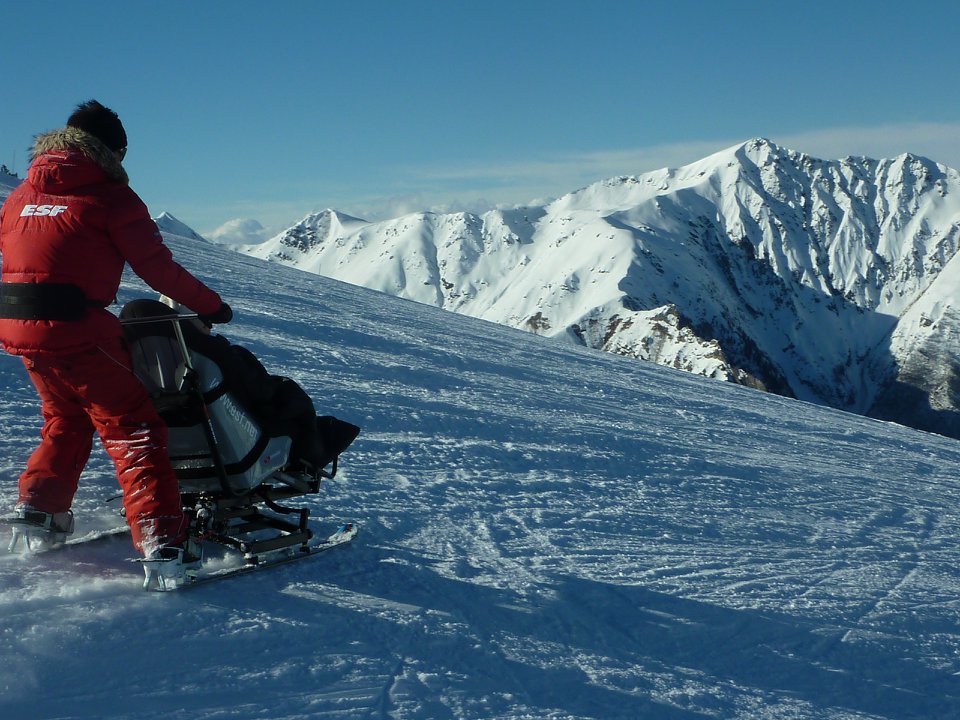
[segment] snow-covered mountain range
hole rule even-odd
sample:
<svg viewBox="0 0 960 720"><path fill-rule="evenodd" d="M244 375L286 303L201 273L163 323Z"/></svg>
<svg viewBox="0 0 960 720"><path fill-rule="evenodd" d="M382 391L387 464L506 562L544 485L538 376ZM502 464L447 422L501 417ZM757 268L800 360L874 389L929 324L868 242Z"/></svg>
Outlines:
<svg viewBox="0 0 960 720"><path fill-rule="evenodd" d="M373 224L329 209L310 216L263 244L243 248L249 254L438 307L629 356L958 437L960 433L960 317L954 303L960 281L960 175L954 170L913 154L885 160L850 157L835 161L820 160L757 138L684 167L601 181L542 206L494 210L481 215L419 213Z"/></svg>

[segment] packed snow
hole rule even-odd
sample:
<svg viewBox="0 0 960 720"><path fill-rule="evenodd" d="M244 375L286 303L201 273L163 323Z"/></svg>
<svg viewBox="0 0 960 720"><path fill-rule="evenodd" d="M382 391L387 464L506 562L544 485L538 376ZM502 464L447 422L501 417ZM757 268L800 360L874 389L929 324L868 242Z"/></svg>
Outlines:
<svg viewBox="0 0 960 720"><path fill-rule="evenodd" d="M0 717L116 720L144 716L175 719L442 718L864 719L955 718L960 700L960 510L960 446L956 441L606 353L583 349L237 254L213 245L170 237L177 258L220 291L237 312L223 334L253 350L270 369L302 382L320 410L364 426L362 435L344 456L339 477L311 502L319 532L346 518L362 526L355 543L299 563L177 594L144 593L126 539L36 557L0 556ZM13 508L18 473L37 439L40 418L34 394L17 359L0 356L1 504ZM75 506L78 536L119 526L116 483L102 451L89 463ZM119 300L151 295L138 280L129 278Z"/></svg>

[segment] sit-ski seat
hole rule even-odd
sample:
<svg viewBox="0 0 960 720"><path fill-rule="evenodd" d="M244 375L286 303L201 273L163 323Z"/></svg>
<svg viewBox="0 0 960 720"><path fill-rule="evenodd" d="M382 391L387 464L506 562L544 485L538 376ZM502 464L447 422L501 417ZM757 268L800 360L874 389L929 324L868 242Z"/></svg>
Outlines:
<svg viewBox="0 0 960 720"><path fill-rule="evenodd" d="M306 508L287 508L277 503L319 491L320 477L288 470L292 440L287 436L270 437L228 389L220 365L191 346L200 343L200 331L187 320L175 322L176 312L156 301L137 300L124 307L121 315L135 370L168 427L168 451L185 507L192 508L194 530L207 538L246 552L250 562L256 562L258 554L297 545L305 549L311 534L307 527L309 512ZM295 523L277 515L298 517ZM273 513L266 513L257 505L264 505Z"/></svg>
<svg viewBox="0 0 960 720"><path fill-rule="evenodd" d="M180 485L181 493L220 493L241 495L254 489L287 464L292 440L288 437L269 437L250 414L227 389L222 371L213 360L194 350L190 350L190 363L195 374L192 379L188 377L188 365L178 344L172 320L127 326L126 331L130 342L135 371L147 389L169 429L169 456ZM217 465L204 426L208 418L228 482L228 488L223 488ZM206 415L196 394L198 389L207 408ZM193 328L184 328L185 336L197 331ZM191 381L196 383L196 389L188 386Z"/></svg>

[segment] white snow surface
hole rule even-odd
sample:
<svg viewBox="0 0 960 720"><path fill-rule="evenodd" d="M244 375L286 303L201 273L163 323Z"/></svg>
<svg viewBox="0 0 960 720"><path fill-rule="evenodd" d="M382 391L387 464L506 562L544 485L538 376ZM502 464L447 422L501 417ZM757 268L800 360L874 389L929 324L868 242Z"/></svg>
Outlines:
<svg viewBox="0 0 960 720"><path fill-rule="evenodd" d="M271 370L302 382L321 411L361 424L364 432L342 459L341 473L311 503L320 530L346 518L362 525L354 544L303 562L173 595L142 592L127 540L31 558L0 556L0 718L91 719L511 718L804 719L955 718L960 700L959 444L948 439L598 351L587 350L241 255L217 246L169 237L176 257L222 293L237 313L223 333L254 351ZM18 359L0 357L2 505L13 508L17 478L40 428L37 403ZM75 505L78 536L118 525L112 469L99 449L87 467ZM123 286L120 301L152 295L132 277Z"/></svg>

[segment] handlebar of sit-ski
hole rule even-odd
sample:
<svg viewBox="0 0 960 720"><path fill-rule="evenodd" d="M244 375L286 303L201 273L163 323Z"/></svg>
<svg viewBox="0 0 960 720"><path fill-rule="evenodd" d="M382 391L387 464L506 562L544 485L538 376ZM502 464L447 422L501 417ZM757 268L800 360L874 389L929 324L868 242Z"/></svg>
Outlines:
<svg viewBox="0 0 960 720"><path fill-rule="evenodd" d="M195 313L176 314L172 313L170 314L144 318L138 318L120 319L121 325L129 325L156 324L166 322L171 322L177 342L180 348L187 369L192 372L194 370L190 354L181 326L181 322L185 320L194 320L199 319L199 314Z"/></svg>
<svg viewBox="0 0 960 720"><path fill-rule="evenodd" d="M193 313L185 314L173 314L150 317L142 318L132 318L120 319L121 325L130 325L145 324L167 322L180 323L181 321L199 319L199 314Z"/></svg>

